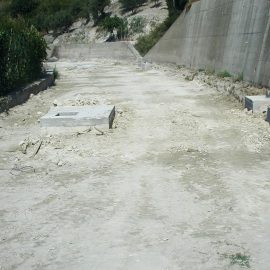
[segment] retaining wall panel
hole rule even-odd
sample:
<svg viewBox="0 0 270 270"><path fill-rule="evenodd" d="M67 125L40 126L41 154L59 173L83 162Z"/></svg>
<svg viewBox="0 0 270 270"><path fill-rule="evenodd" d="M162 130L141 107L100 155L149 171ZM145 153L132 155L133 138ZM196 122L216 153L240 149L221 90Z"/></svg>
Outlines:
<svg viewBox="0 0 270 270"><path fill-rule="evenodd" d="M194 3L189 12L184 12L153 49L146 55L145 59L161 62L170 62L197 68L202 67L219 71L227 69L230 73L237 75L243 73L245 79L255 83L262 84L270 86L269 79L270 29L270 0L203 0Z"/></svg>

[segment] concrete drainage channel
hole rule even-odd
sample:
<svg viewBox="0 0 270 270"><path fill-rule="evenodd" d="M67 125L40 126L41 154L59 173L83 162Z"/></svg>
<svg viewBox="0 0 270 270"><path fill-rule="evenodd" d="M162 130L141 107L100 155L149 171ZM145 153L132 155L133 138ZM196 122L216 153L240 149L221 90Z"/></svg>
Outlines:
<svg viewBox="0 0 270 270"><path fill-rule="evenodd" d="M94 59L90 61L59 61L57 65L61 78L52 90L42 92L0 119L1 181L0 195L2 230L0 249L0 265L5 269L92 269L193 269L197 265L205 269L230 269L230 258L241 253L244 258L250 256L251 268L260 269L263 263L262 258L268 258L268 214L266 210L270 202L269 193L269 126L259 117L251 117L240 106L213 89L198 85L197 81L189 82L180 77L178 73L160 69L144 72L133 63L126 64L116 60ZM116 109L112 105L116 105L118 115L114 121L114 128L104 133L91 129L93 125L104 123L109 128ZM67 125L73 127L73 123L87 125L89 129L62 127ZM41 126L36 123L49 110L47 120L41 121ZM18 251L14 256L14 247Z"/></svg>

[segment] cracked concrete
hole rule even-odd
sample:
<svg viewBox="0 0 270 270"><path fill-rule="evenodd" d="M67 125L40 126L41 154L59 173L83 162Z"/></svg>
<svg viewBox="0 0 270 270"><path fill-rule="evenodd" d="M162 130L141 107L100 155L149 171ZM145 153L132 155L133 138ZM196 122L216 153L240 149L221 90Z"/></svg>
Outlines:
<svg viewBox="0 0 270 270"><path fill-rule="evenodd" d="M56 86L33 97L26 104L11 109L8 115L0 114L0 269L146 269L242 269L240 265L231 264L230 256L239 253L250 256L250 269L268 270L270 266L270 250L269 169L270 139L269 126L261 117L247 113L235 100L194 81L186 81L179 76L178 71L161 67L143 72L136 65L110 60L98 60L87 62L60 61L56 64L61 76ZM55 101L64 105L109 104L117 105L118 110L114 128L101 136L94 130L42 129L37 121ZM22 154L21 147L27 145L26 154ZM42 145L38 153L33 155L42 140Z"/></svg>

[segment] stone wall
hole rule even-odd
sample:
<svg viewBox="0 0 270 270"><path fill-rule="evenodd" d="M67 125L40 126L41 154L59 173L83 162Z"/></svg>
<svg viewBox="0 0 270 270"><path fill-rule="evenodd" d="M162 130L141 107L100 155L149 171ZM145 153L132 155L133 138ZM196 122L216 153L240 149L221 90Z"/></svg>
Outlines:
<svg viewBox="0 0 270 270"><path fill-rule="evenodd" d="M243 75L244 79L251 82L270 87L270 0L201 0L198 2L194 3L189 11L185 11L177 20L158 43L150 51L144 59L159 62L169 62L193 68L213 70L217 72L226 70L234 75Z"/></svg>

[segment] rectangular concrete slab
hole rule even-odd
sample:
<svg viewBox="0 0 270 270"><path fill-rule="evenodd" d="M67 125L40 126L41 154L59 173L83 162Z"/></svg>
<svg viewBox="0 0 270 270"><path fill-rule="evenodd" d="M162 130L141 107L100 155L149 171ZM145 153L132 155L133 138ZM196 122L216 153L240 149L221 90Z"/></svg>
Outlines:
<svg viewBox="0 0 270 270"><path fill-rule="evenodd" d="M47 114L40 119L41 127L68 127L85 126L89 126L106 125L111 129L114 120L115 114L115 107L110 105L99 105L95 106L66 106L52 107Z"/></svg>
<svg viewBox="0 0 270 270"><path fill-rule="evenodd" d="M267 111L268 106L270 106L270 98L265 96L246 96L245 99L245 108L248 108L246 109L251 110L256 113L259 113Z"/></svg>

